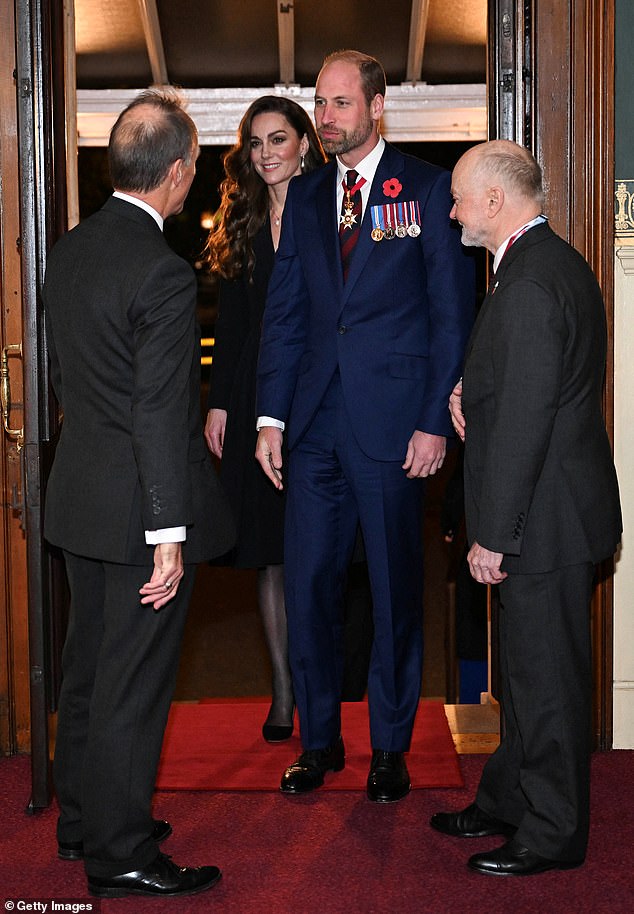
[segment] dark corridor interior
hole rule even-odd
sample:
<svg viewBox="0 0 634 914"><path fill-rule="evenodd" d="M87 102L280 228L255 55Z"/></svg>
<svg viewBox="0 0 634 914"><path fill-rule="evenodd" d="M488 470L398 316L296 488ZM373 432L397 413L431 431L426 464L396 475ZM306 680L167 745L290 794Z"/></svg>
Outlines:
<svg viewBox="0 0 634 914"><path fill-rule="evenodd" d="M199 569L185 635L176 693L177 700L194 700L201 697L260 696L270 694L270 669L256 598L256 571L203 565ZM451 449L442 470L428 482L424 526L425 551L424 642L424 661L422 691L424 697L445 697L447 692L446 673L447 664L446 623L449 606L447 580L450 564L455 561L455 548L444 542L441 526L441 513L447 487L456 466L456 451ZM198 280L198 315L204 343L203 352L201 408L205 412L209 366L204 363L212 351L208 341L213 338L217 296L216 281L207 272L201 259L206 237L205 220L212 216L220 203L218 189L223 176L222 159L227 147L203 146L197 164L197 173L183 212L166 223L165 233L172 247L194 267ZM81 219L101 207L111 192L106 149L101 147L81 147L79 157L79 192ZM450 169L471 143L433 142L397 144L403 151ZM486 284L485 257L480 250L476 256L479 300L483 297Z"/></svg>
<svg viewBox="0 0 634 914"><path fill-rule="evenodd" d="M175 698L179 700L194 700L201 697L264 696L270 694L270 667L257 605L255 571L202 565L199 570L185 633ZM422 690L423 697L446 697L446 619L449 606L447 584L449 566L452 559L452 548L444 541L441 528L441 513L446 487L455 466L456 453L452 452L441 470L428 484L424 525L425 539L425 589L422 619L424 635L424 656Z"/></svg>

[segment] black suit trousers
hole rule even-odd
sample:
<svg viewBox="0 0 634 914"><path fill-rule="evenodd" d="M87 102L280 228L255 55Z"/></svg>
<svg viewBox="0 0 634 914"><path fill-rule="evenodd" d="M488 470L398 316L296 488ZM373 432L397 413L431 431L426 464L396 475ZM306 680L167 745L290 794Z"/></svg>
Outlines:
<svg viewBox="0 0 634 914"><path fill-rule="evenodd" d="M63 655L63 673L54 764L54 778L60 809L57 835L60 841L83 841L87 874L106 877L136 870L152 861L159 851L152 837L151 804L164 730L175 685L183 628L195 577L195 566L187 566L175 597L159 611L140 603L139 588L150 579L153 565L135 566L103 562L64 552L71 596L69 625Z"/></svg>
<svg viewBox="0 0 634 914"><path fill-rule="evenodd" d="M501 700L504 717L504 731L500 746L485 765L477 796L477 804L488 813L518 826L517 839L532 851L550 859L572 862L584 860L588 837L591 739L592 675L590 627L590 605L594 566L589 562L541 574L511 575L499 586L500 608L499 612Z"/></svg>

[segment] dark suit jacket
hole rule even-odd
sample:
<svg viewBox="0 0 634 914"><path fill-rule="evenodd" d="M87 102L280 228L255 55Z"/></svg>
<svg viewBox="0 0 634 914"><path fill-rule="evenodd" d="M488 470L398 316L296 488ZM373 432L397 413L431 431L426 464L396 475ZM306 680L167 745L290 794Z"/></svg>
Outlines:
<svg viewBox="0 0 634 914"><path fill-rule="evenodd" d="M505 553L502 568L510 572L528 573L545 572L571 564L600 561L613 553L620 538L621 524L617 480L601 411L606 349L606 323L602 297L594 275L581 255L543 224L534 228L518 239L501 261L492 292L485 298L468 346L463 383L463 408L466 420L465 489L468 538L493 551Z"/></svg>
<svg viewBox="0 0 634 914"><path fill-rule="evenodd" d="M182 557L188 562L198 562L222 553L233 544L232 527L202 435L199 398L200 367L198 333L195 315L195 278L189 265L171 250L152 217L137 206L113 197L102 209L59 240L49 257L43 292L53 387L64 413L61 434L47 488L44 535L50 542L78 555L106 561L134 564L152 562L153 548L146 545L143 531L185 525L188 529Z"/></svg>
<svg viewBox="0 0 634 914"><path fill-rule="evenodd" d="M337 162L291 181L285 206L282 233L267 300L259 362L257 413L288 421L288 444L292 448L309 425L337 368L356 440L367 455L378 460L402 460L414 429L441 435L452 434L447 404L452 387L459 375L474 308L473 261L462 249L459 233L448 218L451 205L449 173L386 146L374 178L347 282L343 284L336 214ZM372 241L371 206L399 202L419 201L422 226L420 237ZM384 183L394 177L403 187L396 198L385 195Z"/></svg>

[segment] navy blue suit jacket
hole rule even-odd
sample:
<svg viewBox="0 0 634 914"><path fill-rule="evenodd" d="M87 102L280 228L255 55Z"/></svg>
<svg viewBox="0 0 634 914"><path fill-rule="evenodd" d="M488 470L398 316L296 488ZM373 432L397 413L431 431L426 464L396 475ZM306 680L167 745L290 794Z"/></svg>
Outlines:
<svg viewBox="0 0 634 914"><path fill-rule="evenodd" d="M343 284L336 212L337 162L291 181L285 207L282 233L266 304L259 361L257 414L275 417L288 423L288 443L292 449L309 425L337 368L356 440L366 455L379 460L403 460L409 439L416 429L439 435L452 435L448 406L449 394L462 372L462 362L474 310L474 263L461 246L459 228L450 221L450 173L386 146L373 181L347 283ZM371 206L418 200L422 230L420 236L372 241ZM383 184L393 178L402 186L396 197L387 196Z"/></svg>

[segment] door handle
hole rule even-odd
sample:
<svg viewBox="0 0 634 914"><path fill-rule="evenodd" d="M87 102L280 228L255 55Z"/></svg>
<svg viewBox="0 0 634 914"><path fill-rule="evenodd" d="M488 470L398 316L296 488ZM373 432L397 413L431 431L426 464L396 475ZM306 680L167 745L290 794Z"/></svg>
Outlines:
<svg viewBox="0 0 634 914"><path fill-rule="evenodd" d="M2 350L2 357L0 365L0 386L2 417L5 432L9 438L17 441L18 452L22 447L24 434L24 427L17 429L10 428L11 398L11 394L9 364L9 356L16 353L22 359L22 343L4 346Z"/></svg>

